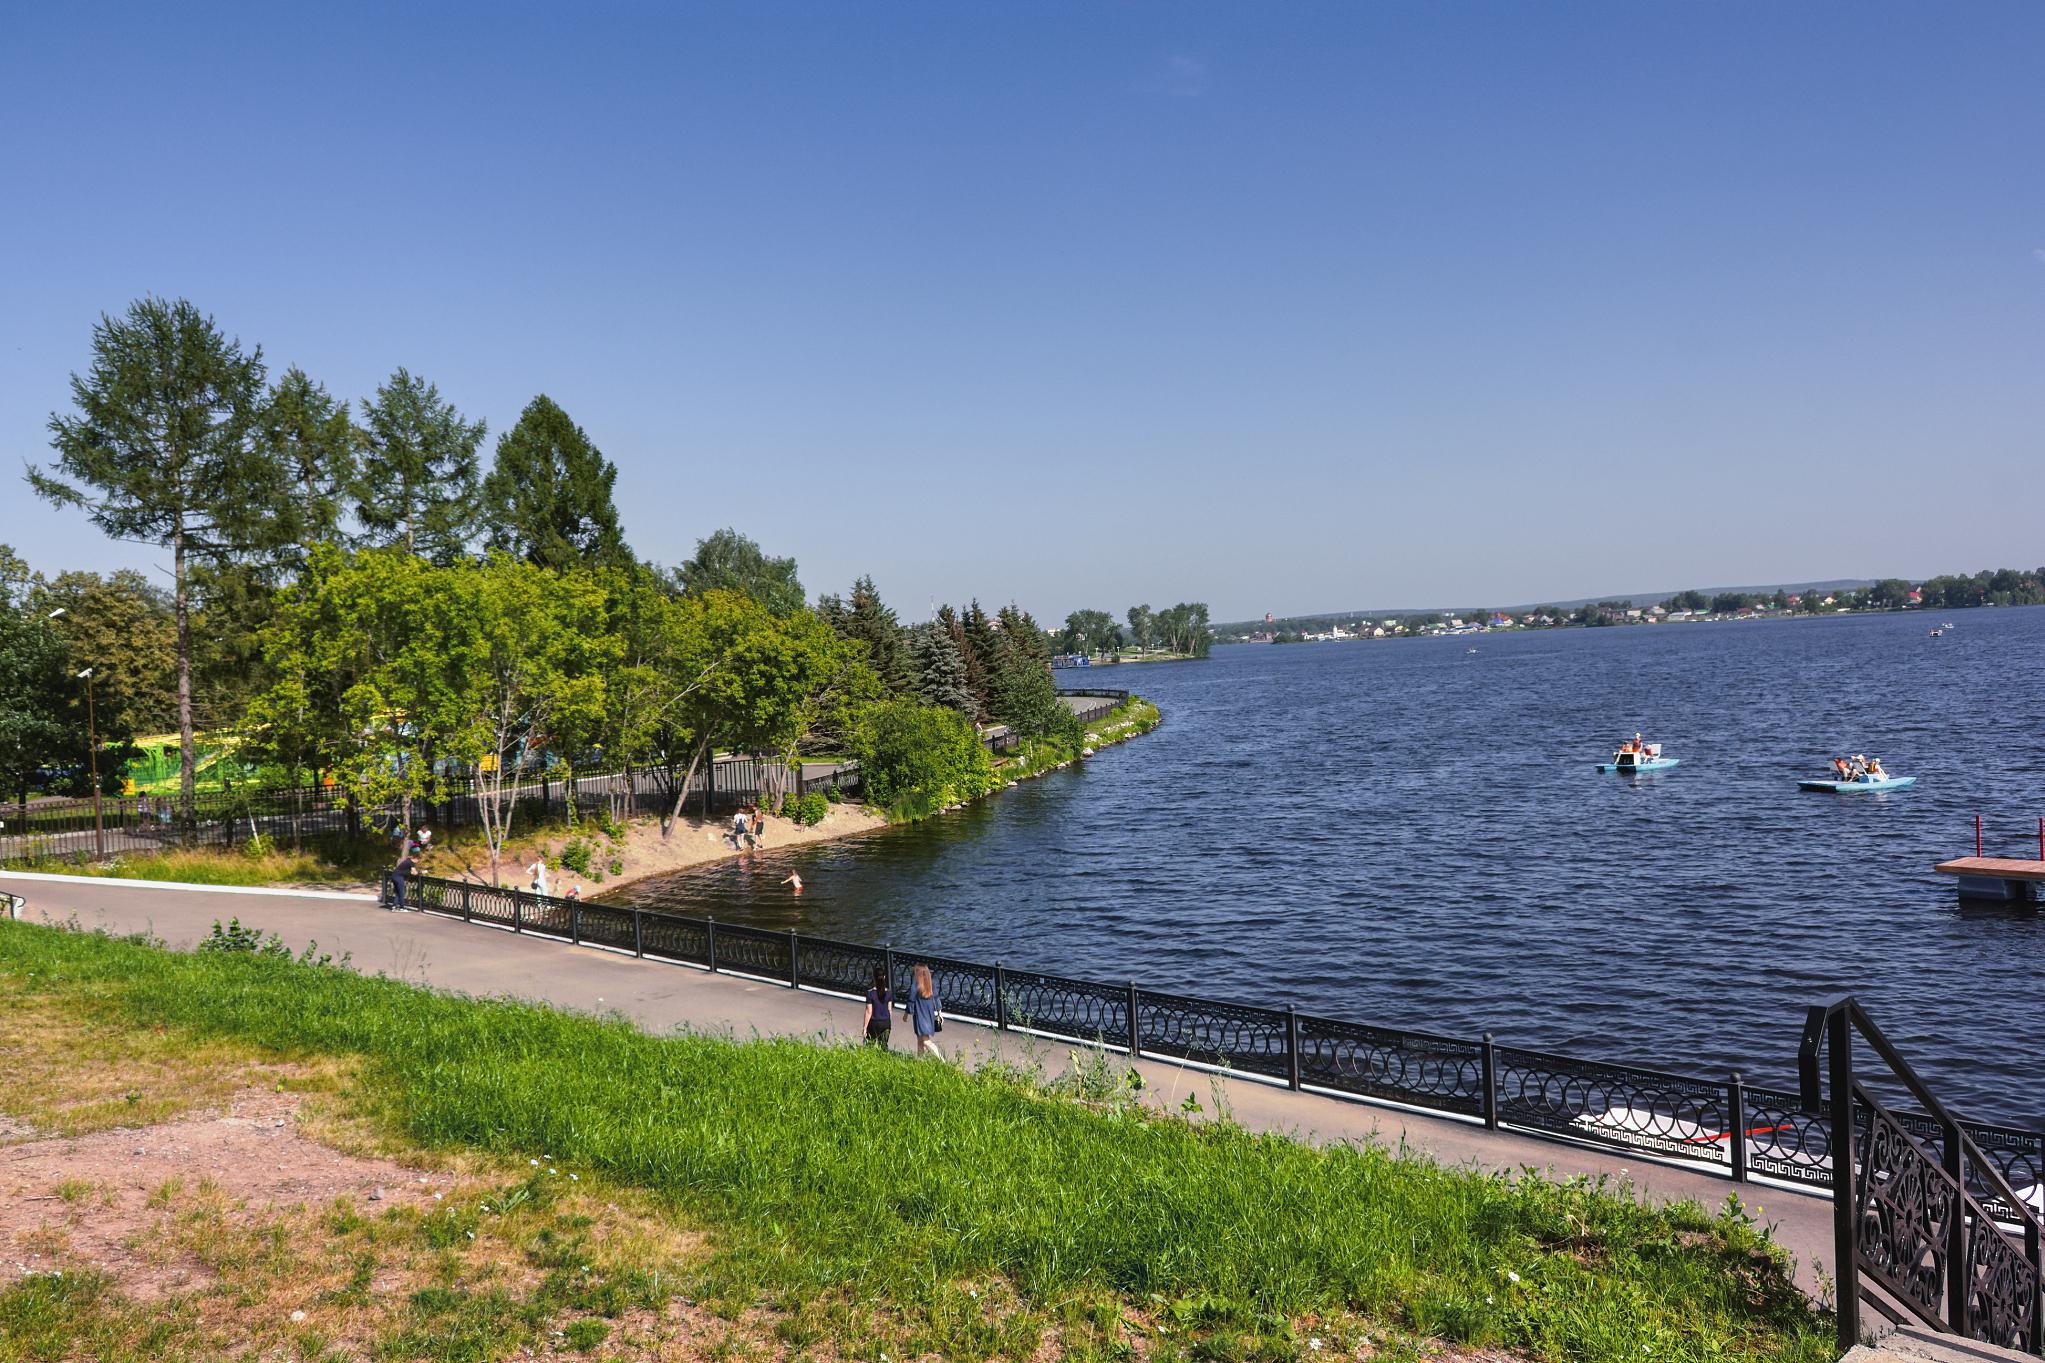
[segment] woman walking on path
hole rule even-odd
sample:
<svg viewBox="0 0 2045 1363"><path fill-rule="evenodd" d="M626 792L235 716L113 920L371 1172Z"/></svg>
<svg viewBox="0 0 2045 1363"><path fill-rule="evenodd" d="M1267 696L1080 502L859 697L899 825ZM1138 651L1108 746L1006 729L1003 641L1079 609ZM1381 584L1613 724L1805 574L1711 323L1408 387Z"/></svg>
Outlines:
<svg viewBox="0 0 2045 1363"><path fill-rule="evenodd" d="M933 1038L942 1026L941 1003L935 993L932 975L927 965L919 964L914 967L912 989L908 1009L915 1036L918 1056L928 1054L942 1060L943 1056Z"/></svg>
<svg viewBox="0 0 2045 1363"><path fill-rule="evenodd" d="M888 1050L891 1031L892 995L883 969L876 967L872 975L872 985L866 994L863 1026L865 1042Z"/></svg>

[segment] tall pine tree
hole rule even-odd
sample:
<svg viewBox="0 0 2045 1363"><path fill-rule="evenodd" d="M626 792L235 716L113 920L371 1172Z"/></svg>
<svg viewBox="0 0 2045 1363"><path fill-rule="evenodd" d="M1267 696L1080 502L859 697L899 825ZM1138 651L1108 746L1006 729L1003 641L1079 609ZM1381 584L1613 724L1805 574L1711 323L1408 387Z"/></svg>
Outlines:
<svg viewBox="0 0 2045 1363"><path fill-rule="evenodd" d="M863 576L856 580L845 608L839 633L865 645L870 666L894 694L900 696L912 691L916 680L913 662L901 627L893 611L882 601L870 576Z"/></svg>
<svg viewBox="0 0 2045 1363"><path fill-rule="evenodd" d="M481 485L480 501L490 547L557 571L571 566L626 567L632 560L621 531L613 494L617 471L562 409L544 394L530 401L513 428L499 439L492 469Z"/></svg>
<svg viewBox="0 0 2045 1363"><path fill-rule="evenodd" d="M398 546L442 566L462 559L468 548L476 510L479 446L487 430L483 421L466 422L454 406L441 398L436 387L401 368L362 405L365 440L357 512L371 547Z"/></svg>
<svg viewBox="0 0 2045 1363"><path fill-rule="evenodd" d="M30 468L27 479L38 494L55 504L77 506L109 537L160 545L171 551L176 642L178 723L181 743L180 804L187 837L194 831L195 763L190 575L196 566L239 559L271 541L285 488L275 460L253 435L263 407L265 371L259 348L245 351L189 302L151 298L133 303L122 319L104 315L94 332L94 360L89 374L71 376L75 415L53 414L49 424L61 478Z"/></svg>

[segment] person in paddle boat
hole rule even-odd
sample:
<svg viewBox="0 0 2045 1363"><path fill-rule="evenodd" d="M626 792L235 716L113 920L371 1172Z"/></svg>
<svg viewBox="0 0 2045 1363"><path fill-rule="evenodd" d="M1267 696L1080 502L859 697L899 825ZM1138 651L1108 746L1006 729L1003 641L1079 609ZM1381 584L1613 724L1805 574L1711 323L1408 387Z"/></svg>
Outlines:
<svg viewBox="0 0 2045 1363"><path fill-rule="evenodd" d="M1868 760L1864 778L1869 781L1885 781L1889 779L1889 775L1883 767L1879 758L1875 757Z"/></svg>
<svg viewBox="0 0 2045 1363"><path fill-rule="evenodd" d="M1844 756L1832 758L1832 764L1836 778L1843 781L1850 779L1850 764Z"/></svg>

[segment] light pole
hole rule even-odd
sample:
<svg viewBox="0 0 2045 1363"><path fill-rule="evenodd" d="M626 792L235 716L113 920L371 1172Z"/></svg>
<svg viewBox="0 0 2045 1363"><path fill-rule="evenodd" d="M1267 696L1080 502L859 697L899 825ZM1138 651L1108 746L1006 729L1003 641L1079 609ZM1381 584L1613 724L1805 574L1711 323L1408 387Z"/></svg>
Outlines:
<svg viewBox="0 0 2045 1363"><path fill-rule="evenodd" d="M86 683L85 688L88 705L88 754L94 813L95 837L95 856L104 859L104 843L100 784L97 777L97 746L92 681L93 669L88 667L76 675Z"/></svg>

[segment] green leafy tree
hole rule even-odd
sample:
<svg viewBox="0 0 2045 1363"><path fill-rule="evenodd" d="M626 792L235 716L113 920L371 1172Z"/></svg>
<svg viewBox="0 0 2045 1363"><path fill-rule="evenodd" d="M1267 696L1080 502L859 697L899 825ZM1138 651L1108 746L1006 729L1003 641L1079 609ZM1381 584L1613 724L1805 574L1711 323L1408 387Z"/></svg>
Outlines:
<svg viewBox="0 0 2045 1363"><path fill-rule="evenodd" d="M866 797L898 818L916 818L977 797L998 786L986 748L971 722L952 708L902 699L878 702L865 712L854 743Z"/></svg>
<svg viewBox="0 0 2045 1363"><path fill-rule="evenodd" d="M71 682L64 641L41 612L30 603L26 570L8 546L0 546L0 778L17 798L19 823L26 825L26 802L40 767L62 762L74 746L83 749L72 732L68 701Z"/></svg>
<svg viewBox="0 0 2045 1363"><path fill-rule="evenodd" d="M685 594L700 596L718 590L741 592L778 617L804 611L807 599L798 577L795 559L768 557L756 542L727 527L699 541L694 555L676 569L673 575Z"/></svg>
<svg viewBox="0 0 2045 1363"><path fill-rule="evenodd" d="M1058 639L1062 650L1068 653L1094 655L1110 653L1119 645L1120 631L1109 612L1089 609L1070 612Z"/></svg>
<svg viewBox="0 0 2045 1363"><path fill-rule="evenodd" d="M168 596L137 571L121 569L109 575L79 571L65 572L35 587L32 604L40 616L62 609L52 624L78 668L93 667L97 716L110 726L126 725L135 732L154 733L174 729L177 723L176 632L174 608Z"/></svg>
<svg viewBox="0 0 2045 1363"><path fill-rule="evenodd" d="M1711 598L1702 591L1693 589L1677 593L1662 604L1669 611L1705 612L1711 608Z"/></svg>
<svg viewBox="0 0 2045 1363"><path fill-rule="evenodd" d="M559 406L542 394L529 403L512 429L498 440L493 467L481 485L481 508L489 546L544 568L621 567L631 562L612 495L618 471Z"/></svg>
<svg viewBox="0 0 2045 1363"><path fill-rule="evenodd" d="M1154 614L1148 604L1130 607L1126 613L1129 635L1139 650L1148 651L1153 637Z"/></svg>
<svg viewBox="0 0 2045 1363"><path fill-rule="evenodd" d="M365 542L374 547L401 547L439 565L451 564L466 555L476 514L479 447L487 431L484 421L468 422L432 385L401 368L362 405L363 443L356 512L365 530Z"/></svg>
<svg viewBox="0 0 2045 1363"><path fill-rule="evenodd" d="M81 508L109 536L164 546L172 557L177 702L181 760L180 788L181 821L188 838L194 829L195 746L194 741L190 575L198 562L231 560L271 543L285 489L276 460L254 435L264 402L264 367L259 349L245 351L188 302L146 298L131 305L124 317L103 316L94 331L94 361L88 374L71 376L74 414L53 414L49 424L60 477L29 469L29 483L45 500Z"/></svg>

